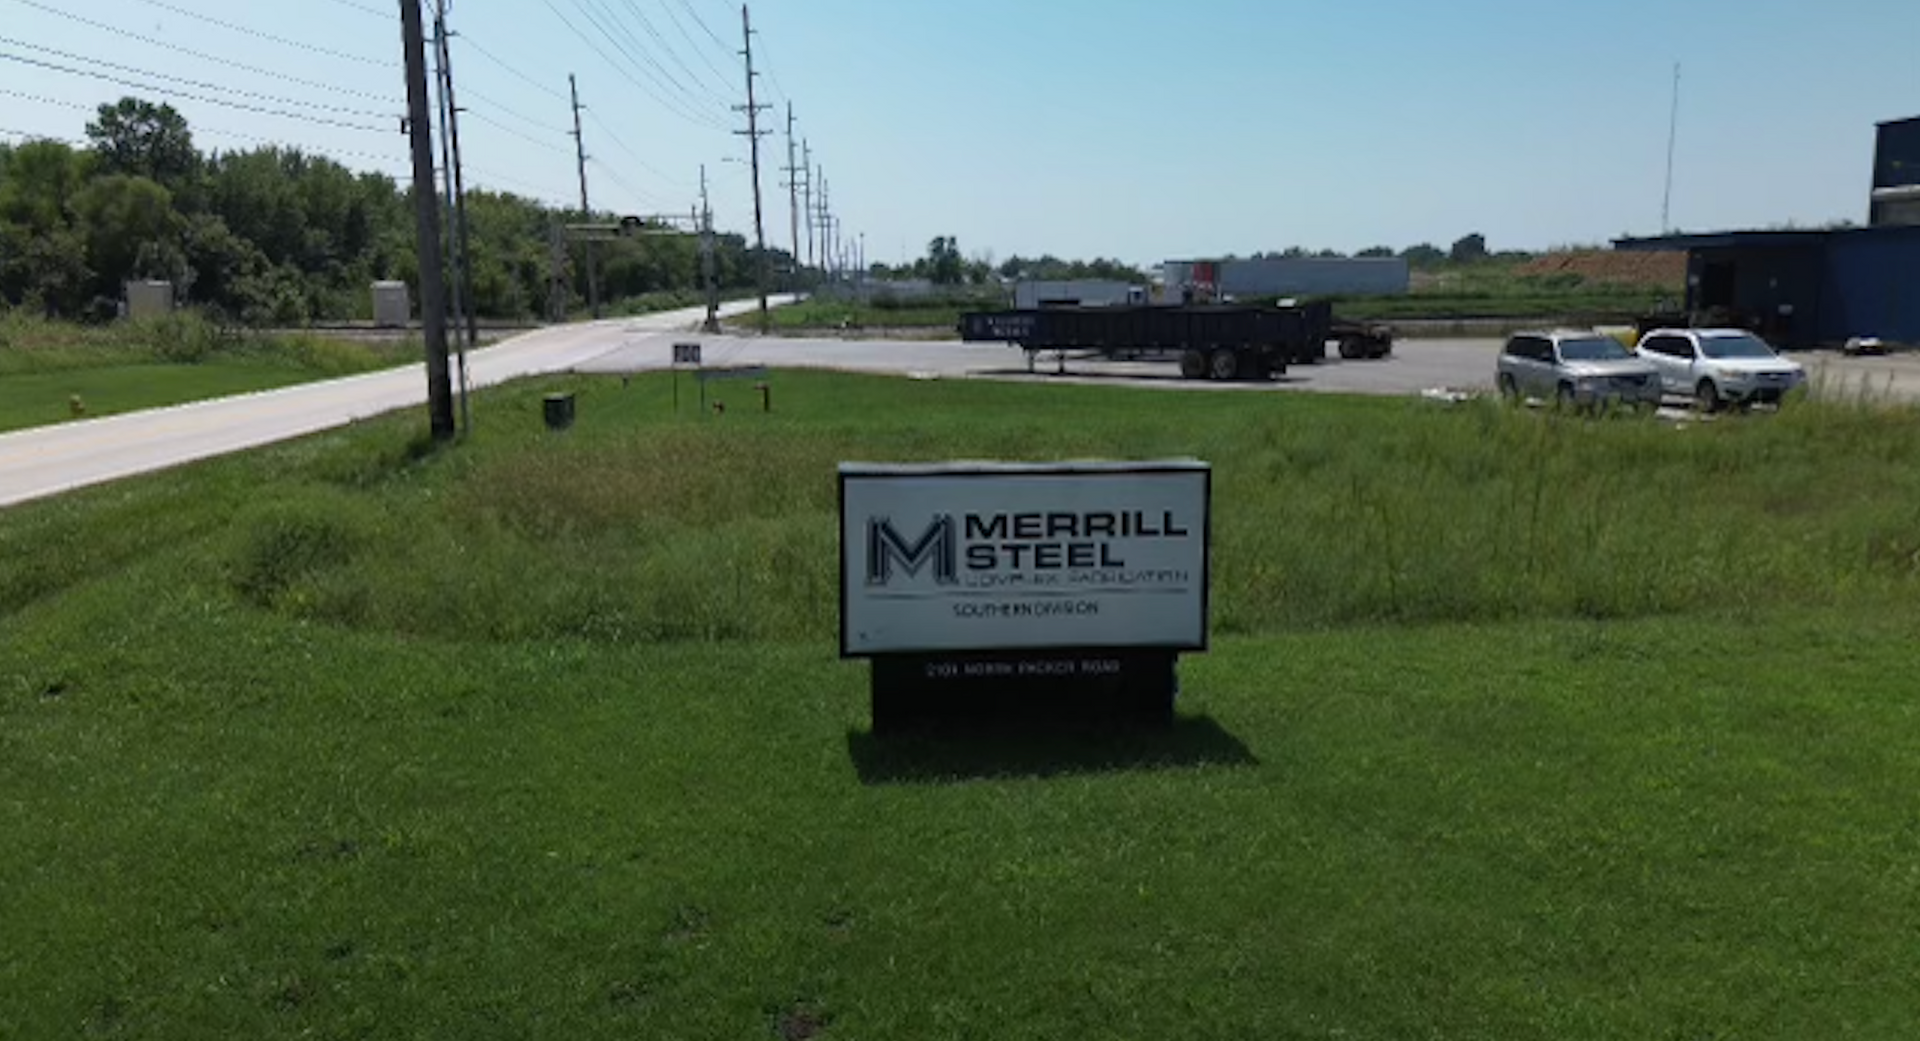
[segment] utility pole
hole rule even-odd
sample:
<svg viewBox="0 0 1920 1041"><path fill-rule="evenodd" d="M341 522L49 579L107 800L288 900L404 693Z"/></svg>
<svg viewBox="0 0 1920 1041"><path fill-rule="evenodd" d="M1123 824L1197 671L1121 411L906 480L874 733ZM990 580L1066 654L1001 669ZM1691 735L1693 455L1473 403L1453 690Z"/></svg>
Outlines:
<svg viewBox="0 0 1920 1041"><path fill-rule="evenodd" d="M418 0L399 0L405 73L409 111L406 123L410 139L416 215L416 230L431 435L437 440L452 440L456 431L449 371L439 218L437 206L422 18Z"/></svg>
<svg viewBox="0 0 1920 1041"><path fill-rule="evenodd" d="M807 234L807 265L810 269L815 265L814 242L814 219L812 186L813 182L810 143L803 140L803 186L805 206L803 210Z"/></svg>
<svg viewBox="0 0 1920 1041"><path fill-rule="evenodd" d="M1661 234L1671 233L1670 210L1676 140L1680 97L1681 66L1677 61L1674 67L1672 103L1670 119L1670 132L1661 223Z"/></svg>
<svg viewBox="0 0 1920 1041"><path fill-rule="evenodd" d="M582 218L583 222L591 220L585 163L587 158L585 151L580 118L581 106L578 99L577 86L574 74L569 74L569 81L574 127L573 135L576 139ZM588 295L592 317L597 321L601 316L598 281L597 260L598 247L596 241L590 240L585 243L587 264Z"/></svg>
<svg viewBox="0 0 1920 1041"><path fill-rule="evenodd" d="M702 327L709 333L718 333L720 329L718 317L719 297L716 269L712 217L708 196L706 166L702 163L700 173L701 201L696 220L701 236L701 255L703 279L706 287L707 301L707 317Z"/></svg>
<svg viewBox="0 0 1920 1041"><path fill-rule="evenodd" d="M819 170L820 196L818 212L818 223L820 238L820 250L821 266L827 282L833 282L834 267L830 236L831 220L829 202L829 185L822 166Z"/></svg>
<svg viewBox="0 0 1920 1041"><path fill-rule="evenodd" d="M442 145L444 158L450 145L450 167L447 172L451 226L448 237L454 256L453 306L455 315L465 315L465 337L458 346L460 424L463 431L471 434L470 384L467 360L468 351L477 347L477 304L473 297L470 241L464 203L464 185L457 123L458 109L450 62L450 49L445 22L446 0L436 0L435 34L442 100Z"/></svg>
<svg viewBox="0 0 1920 1041"><path fill-rule="evenodd" d="M799 227L800 221L798 168L796 164L795 142L793 131L795 119L792 105L790 101L787 105L787 147L788 157L785 169L790 199L790 212L792 255L792 278L789 285L789 292L797 289L800 259Z"/></svg>
<svg viewBox="0 0 1920 1041"><path fill-rule="evenodd" d="M748 130L741 132L750 138L756 241L758 254L757 277L759 296L760 329L763 334L769 332L770 320L768 308L768 269L764 231L763 208L760 173L760 139L763 133L758 127L758 113L769 107L757 103L755 85L757 75L753 68L752 35L749 7L743 3L742 16L747 94L747 103L744 107L748 122ZM735 111L741 111L741 106L735 106Z"/></svg>
<svg viewBox="0 0 1920 1041"><path fill-rule="evenodd" d="M561 223L557 217L550 222L550 271L549 320L556 324L564 323L571 290L566 274L567 254Z"/></svg>

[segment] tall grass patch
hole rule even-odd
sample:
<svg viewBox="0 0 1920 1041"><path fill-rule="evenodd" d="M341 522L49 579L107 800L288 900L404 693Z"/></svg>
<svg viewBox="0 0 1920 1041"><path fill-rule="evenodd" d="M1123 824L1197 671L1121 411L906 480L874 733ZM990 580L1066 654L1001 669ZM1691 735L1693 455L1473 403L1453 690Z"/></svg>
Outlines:
<svg viewBox="0 0 1920 1041"><path fill-rule="evenodd" d="M283 462L281 504L237 516L244 601L303 618L456 639L580 638L605 641L828 640L836 630L836 463L847 461L1200 457L1215 465L1214 625L1223 634L1538 617L1620 619L1698 610L1832 603L1856 595L1911 595L1920 572L1920 412L1810 403L1778 413L1676 425L1639 418L1593 418L1509 409L1490 402L1445 409L1420 402L1295 395L1193 394L778 373L777 413L674 414L668 377L533 383L479 396L480 435L453 453L426 454L399 421L269 451ZM581 423L563 436L539 430L539 395L562 385L580 395Z"/></svg>

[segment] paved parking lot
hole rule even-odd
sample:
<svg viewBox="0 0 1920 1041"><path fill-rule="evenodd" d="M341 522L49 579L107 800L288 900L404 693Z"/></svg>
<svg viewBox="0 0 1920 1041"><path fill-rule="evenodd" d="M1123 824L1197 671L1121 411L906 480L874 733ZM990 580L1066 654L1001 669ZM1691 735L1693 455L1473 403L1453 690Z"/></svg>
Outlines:
<svg viewBox="0 0 1920 1041"><path fill-rule="evenodd" d="M636 337L575 368L585 372L625 373L661 369L671 364L672 342L700 342L703 348L703 364L709 367L764 365L912 375L924 378L988 378L1041 382L1064 382L1221 392L1307 392L1410 395L1441 388L1471 392L1492 391L1495 360L1501 341L1494 339L1413 339L1401 341L1390 358L1377 361L1345 361L1333 356L1321 364L1295 367L1268 385L1181 380L1173 360L1111 361L1088 357L1068 357L1063 375L1052 355L1041 355L1035 372L1029 373L1023 352L1001 345L948 342L689 336L665 337L655 334ZM1920 355L1852 358L1825 352L1794 356L1808 367L1820 392L1920 401Z"/></svg>

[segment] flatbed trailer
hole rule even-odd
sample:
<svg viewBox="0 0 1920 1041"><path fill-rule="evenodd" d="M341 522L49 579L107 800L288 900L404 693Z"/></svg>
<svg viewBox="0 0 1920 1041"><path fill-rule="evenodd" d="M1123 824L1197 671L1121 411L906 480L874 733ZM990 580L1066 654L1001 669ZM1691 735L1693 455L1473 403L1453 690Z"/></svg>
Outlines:
<svg viewBox="0 0 1920 1041"><path fill-rule="evenodd" d="M1342 357L1381 357L1392 347L1390 330L1335 321L1326 302L1291 307L1217 305L1070 307L967 313L961 316L959 331L964 342L1007 342L1026 351L1030 371L1040 353L1055 352L1062 373L1068 353L1127 359L1154 353L1176 353L1182 376L1189 379L1264 380L1285 372L1289 365L1322 361L1329 339L1340 340Z"/></svg>

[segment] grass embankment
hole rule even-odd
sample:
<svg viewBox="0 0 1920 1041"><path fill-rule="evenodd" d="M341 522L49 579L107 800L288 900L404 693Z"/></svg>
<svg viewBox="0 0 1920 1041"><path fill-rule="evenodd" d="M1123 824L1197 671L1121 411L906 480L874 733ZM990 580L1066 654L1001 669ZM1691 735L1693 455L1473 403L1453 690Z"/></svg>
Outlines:
<svg viewBox="0 0 1920 1041"><path fill-rule="evenodd" d="M410 416L0 513L0 937L0 1035L273 1036L405 1033L610 1037L1896 1037L1911 1027L1920 734L1910 677L1920 578L1920 415L1819 406L1689 428L1321 396L1213 395L779 374L776 415L672 416L667 380L532 383L481 395L478 439L448 453L418 448ZM876 745L864 735L864 669L834 660L834 463L844 459L1179 455L1216 462L1216 650L1184 665L1184 721L1170 736ZM541 392L580 390L581 425L563 437L537 432Z"/></svg>
<svg viewBox="0 0 1920 1041"><path fill-rule="evenodd" d="M372 344L301 334L262 334L222 328L186 312L162 318L95 327L49 322L16 315L0 315L0 432L267 389L372 370L419 359L422 349L415 338Z"/></svg>
<svg viewBox="0 0 1920 1041"><path fill-rule="evenodd" d="M1435 272L1416 272L1414 290L1403 297L1331 297L1338 315L1363 320L1425 319L1574 318L1594 322L1628 321L1684 297L1684 286L1678 283L1619 281L1572 271L1534 273L1535 262L1491 260L1450 266ZM1597 254L1593 262L1602 265L1617 255Z"/></svg>

